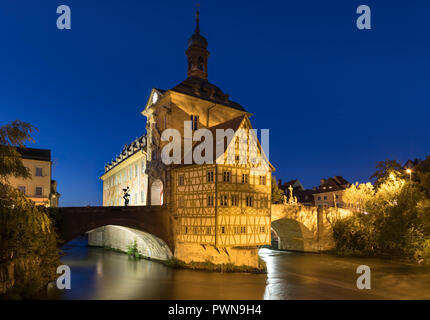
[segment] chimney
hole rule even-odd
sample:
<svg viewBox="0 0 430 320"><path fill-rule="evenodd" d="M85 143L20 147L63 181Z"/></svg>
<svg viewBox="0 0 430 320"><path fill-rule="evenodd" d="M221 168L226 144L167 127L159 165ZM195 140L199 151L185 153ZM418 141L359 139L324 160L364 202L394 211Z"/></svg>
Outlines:
<svg viewBox="0 0 430 320"><path fill-rule="evenodd" d="M324 178L320 180L320 186L324 185L326 181Z"/></svg>

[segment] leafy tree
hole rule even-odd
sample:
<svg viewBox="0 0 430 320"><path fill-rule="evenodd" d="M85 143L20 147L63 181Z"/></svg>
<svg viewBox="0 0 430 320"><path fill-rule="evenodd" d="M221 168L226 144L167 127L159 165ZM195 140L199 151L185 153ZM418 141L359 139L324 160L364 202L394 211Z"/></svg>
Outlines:
<svg viewBox="0 0 430 320"><path fill-rule="evenodd" d="M271 193L272 203L275 204L282 203L284 194L283 190L279 189L276 178L275 176L272 176L271 183Z"/></svg>
<svg viewBox="0 0 430 320"><path fill-rule="evenodd" d="M0 295L6 295L10 297L25 298L33 296L48 282L56 278L56 268L59 264L59 251L57 243L57 236L52 222L45 207L41 206L36 206L34 202L26 198L22 192L8 184L8 176L28 178L30 176L22 161L21 155L16 151L15 147L24 147L25 141L33 141L30 134L35 128L29 124L18 120L11 124L0 127Z"/></svg>
<svg viewBox="0 0 430 320"><path fill-rule="evenodd" d="M364 212L366 204L371 198L374 194L374 189L371 183L360 184L358 183L353 184L343 192L342 199L346 206L354 211Z"/></svg>
<svg viewBox="0 0 430 320"><path fill-rule="evenodd" d="M6 182L7 177L10 176L27 178L31 177L27 168L23 165L20 154L16 150L16 146L24 148L24 143L27 141L32 142L33 140L30 135L35 129L31 124L17 120L10 124L0 127L0 182Z"/></svg>
<svg viewBox="0 0 430 320"><path fill-rule="evenodd" d="M402 176L403 168L396 160L387 160L379 162L378 162L376 166L377 170L376 171L370 178L370 180L373 180L375 189L377 190L382 183L389 177L391 173L394 173L395 175Z"/></svg>
<svg viewBox="0 0 430 320"><path fill-rule="evenodd" d="M414 170L415 179L411 181L401 172L394 170L392 164L385 165L378 178L379 186L373 193L367 190L364 197L360 192L367 189L360 190L351 186L347 192L347 201L355 203L356 199L363 199L362 205L365 210L360 210L349 217L335 223L333 230L337 252L341 254L354 254L377 255L406 258L421 262L425 261L430 263L430 201L427 194L427 176L430 172L430 167L427 162Z"/></svg>

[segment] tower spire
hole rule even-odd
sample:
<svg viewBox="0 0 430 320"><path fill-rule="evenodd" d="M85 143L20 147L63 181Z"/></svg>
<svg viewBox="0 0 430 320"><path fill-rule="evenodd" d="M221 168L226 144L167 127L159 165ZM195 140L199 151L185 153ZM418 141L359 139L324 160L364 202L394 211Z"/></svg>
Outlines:
<svg viewBox="0 0 430 320"><path fill-rule="evenodd" d="M200 4L197 3L196 20L196 25L195 34L200 34L199 19L200 15L199 10Z"/></svg>
<svg viewBox="0 0 430 320"><path fill-rule="evenodd" d="M209 53L207 50L208 43L206 39L200 34L200 24L199 26L200 19L199 4L197 4L196 17L196 25L195 32L188 41L188 49L186 50L186 54L188 58L188 77L197 77L203 79L207 79L208 76L207 71L207 64Z"/></svg>

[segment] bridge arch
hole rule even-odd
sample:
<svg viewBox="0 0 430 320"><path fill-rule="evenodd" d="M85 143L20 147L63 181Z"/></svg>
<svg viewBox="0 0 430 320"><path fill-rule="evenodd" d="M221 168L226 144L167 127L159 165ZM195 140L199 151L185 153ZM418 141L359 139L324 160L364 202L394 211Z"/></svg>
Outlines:
<svg viewBox="0 0 430 320"><path fill-rule="evenodd" d="M162 260L168 260L172 258L172 252L163 240L149 233L126 227L110 225L101 227L88 232L88 244L92 246L114 248L124 252L128 251L130 247L136 245L136 248L140 254L147 258Z"/></svg>
<svg viewBox="0 0 430 320"><path fill-rule="evenodd" d="M302 223L294 219L283 218L278 220L272 221L271 226L272 229L278 237L278 248L281 250L302 251L318 251L318 244L315 240L314 233L310 230Z"/></svg>
<svg viewBox="0 0 430 320"><path fill-rule="evenodd" d="M174 252L174 242L172 222L170 216L168 208L164 206L133 206L129 207L91 207L69 208L60 208L59 213L60 219L59 226L60 240L67 242L85 233L102 227L109 226L125 227L131 229L151 235L163 241L167 246L171 252Z"/></svg>

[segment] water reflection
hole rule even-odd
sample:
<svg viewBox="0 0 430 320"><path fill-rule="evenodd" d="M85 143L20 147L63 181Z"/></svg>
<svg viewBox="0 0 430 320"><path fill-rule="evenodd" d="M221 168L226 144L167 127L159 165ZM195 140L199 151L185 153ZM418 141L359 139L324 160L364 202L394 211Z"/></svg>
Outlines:
<svg viewBox="0 0 430 320"><path fill-rule="evenodd" d="M64 249L66 254L62 259L63 263L70 266L72 274L72 289L61 291L51 287L44 298L53 299L213 299L250 299L254 300L263 299L430 299L430 269L374 259L346 259L325 255L292 253L262 249L259 254L267 262L268 274L233 274L171 269L160 264L145 260L133 260L122 254L98 248L87 247L85 238L70 242ZM355 272L357 265L368 264L372 271L372 290L362 291L356 288L355 283L358 276Z"/></svg>

